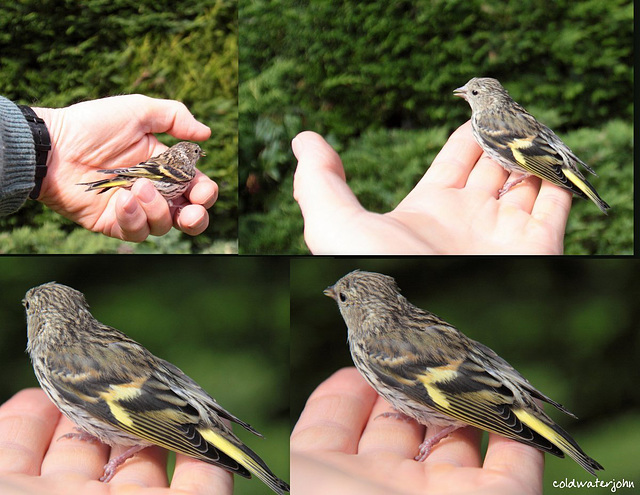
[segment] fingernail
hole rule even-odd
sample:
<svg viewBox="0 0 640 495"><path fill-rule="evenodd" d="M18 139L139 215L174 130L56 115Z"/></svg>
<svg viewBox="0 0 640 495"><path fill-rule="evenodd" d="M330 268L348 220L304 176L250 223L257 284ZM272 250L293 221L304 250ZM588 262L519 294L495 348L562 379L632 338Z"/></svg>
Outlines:
<svg viewBox="0 0 640 495"><path fill-rule="evenodd" d="M135 197L132 194L125 203L123 207L124 212L130 215L132 215L136 212L138 208L138 204Z"/></svg>
<svg viewBox="0 0 640 495"><path fill-rule="evenodd" d="M156 192L155 188L150 182L143 184L139 191L138 191L137 195L140 200L145 203L149 203L155 198Z"/></svg>
<svg viewBox="0 0 640 495"><path fill-rule="evenodd" d="M291 143L292 149L294 153L296 156L303 150L304 146L304 136L301 136L301 134L297 134L299 135L295 136Z"/></svg>

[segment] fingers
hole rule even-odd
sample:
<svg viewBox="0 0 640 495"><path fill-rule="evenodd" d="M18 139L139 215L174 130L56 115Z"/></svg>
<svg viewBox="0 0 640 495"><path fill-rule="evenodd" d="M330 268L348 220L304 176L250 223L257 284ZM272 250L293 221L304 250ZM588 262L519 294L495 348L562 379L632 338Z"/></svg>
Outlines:
<svg viewBox="0 0 640 495"><path fill-rule="evenodd" d="M192 236L201 234L209 225L209 216L206 209L201 205L190 204L183 207L178 210L175 217L175 227L185 233Z"/></svg>
<svg viewBox="0 0 640 495"><path fill-rule="evenodd" d="M111 235L127 241L142 242L150 235L164 235L169 231L172 225L172 219L167 202L147 179L143 179L136 181L130 192L124 188L116 192L116 219L117 225L113 226L115 230Z"/></svg>
<svg viewBox="0 0 640 495"><path fill-rule="evenodd" d="M486 469L502 472L512 478L520 480L520 486L525 486L530 488L532 493L542 493L542 485L544 462L544 454L540 451L534 448L515 441L500 436L495 434L489 434L489 443L483 466Z"/></svg>
<svg viewBox="0 0 640 495"><path fill-rule="evenodd" d="M178 101L149 98L139 95L132 95L131 98L135 98L135 103L141 106L141 120L148 128L150 133L162 133L166 132L179 139L200 141L208 139L211 134L211 130L205 125L196 120L195 118L184 104Z"/></svg>
<svg viewBox="0 0 640 495"><path fill-rule="evenodd" d="M131 191L138 201L146 217L146 221L151 235L160 236L165 234L172 228L172 220L168 203L148 179L142 179L136 181L132 186Z"/></svg>
<svg viewBox="0 0 640 495"><path fill-rule="evenodd" d="M292 142L292 149L299 162L294 177L294 197L299 204L305 223L305 238L309 246L320 245L322 237L335 230L336 221L340 221L357 213L365 211L347 184L344 169L338 155L322 137L315 133L307 131L296 136Z"/></svg>
<svg viewBox="0 0 640 495"><path fill-rule="evenodd" d="M424 438L425 428L410 418L401 418L396 416L396 412L383 398L378 398L359 444L358 452L362 454L395 454L402 459L413 459L418 452L418 448ZM388 417L380 416L385 413L393 414Z"/></svg>
<svg viewBox="0 0 640 495"><path fill-rule="evenodd" d="M464 427L457 429L436 444L429 456L424 462L430 465L435 465L442 464L455 467L481 467L480 441L482 434L477 428L468 427ZM444 428L431 426L427 430L426 440L432 437Z"/></svg>
<svg viewBox="0 0 640 495"><path fill-rule="evenodd" d="M195 177L185 195L189 199L179 198L173 201L180 206L176 211L174 218L174 226L179 230L189 235L195 236L201 234L209 226L209 216L207 210L213 206L218 197L218 185L198 170Z"/></svg>
<svg viewBox="0 0 640 495"><path fill-rule="evenodd" d="M200 171L197 171L195 177L191 183L186 195L190 203L201 205L206 209L211 208L218 198L219 189L216 183Z"/></svg>
<svg viewBox="0 0 640 495"><path fill-rule="evenodd" d="M233 475L229 472L219 467L179 454L176 454L176 460L175 469L171 483L171 490L181 493L187 493L195 495L206 494L231 495L233 488Z"/></svg>
<svg viewBox="0 0 640 495"><path fill-rule="evenodd" d="M537 219L550 225L553 231L558 233L560 237L560 244L561 244L571 206L572 198L572 193L546 181L542 181L538 195L532 211L532 216Z"/></svg>
<svg viewBox="0 0 640 495"><path fill-rule="evenodd" d="M23 390L15 395L0 407L0 437L2 441L0 445L0 474L15 473L35 476L39 475L42 461L47 450L60 416L59 412L40 389L32 388Z"/></svg>
<svg viewBox="0 0 640 495"><path fill-rule="evenodd" d="M168 483L167 478L167 468L166 464L167 454L166 450L152 445L137 452L117 467L112 479L107 483L111 486L126 485L133 485L149 487L166 487ZM130 448L118 446L111 449L111 453L110 460L126 452Z"/></svg>
<svg viewBox="0 0 640 495"><path fill-rule="evenodd" d="M190 201L198 204L187 204L183 207L173 209L172 213L166 200L147 179L140 179L135 182L130 191L122 189L116 192L116 222L110 235L130 242L143 242L149 235L160 236L166 234L173 226L189 235L199 235L209 226L209 216L206 209L212 206L218 197L218 185L199 172L188 194ZM177 199L176 204L181 200Z"/></svg>
<svg viewBox="0 0 640 495"><path fill-rule="evenodd" d="M420 186L429 184L438 183L446 187L463 188L482 153L481 149L477 144L472 134L470 120L456 130L449 138L430 166L426 174L413 191L420 191Z"/></svg>
<svg viewBox="0 0 640 495"><path fill-rule="evenodd" d="M368 420L377 397L377 393L368 385L355 368L345 368L335 373L318 387L309 398L305 407L293 431L291 438L291 451L323 451L342 452L350 454L356 453L362 432Z"/></svg>
<svg viewBox="0 0 640 495"><path fill-rule="evenodd" d="M90 440L78 438L64 438L63 436L69 434L78 434L78 431L73 423L63 416L58 423L51 439L49 448L42 462L41 475L45 477L59 477L64 475L68 479L73 478L82 480L99 479L103 474L105 464L109 456L110 448L96 440Z"/></svg>

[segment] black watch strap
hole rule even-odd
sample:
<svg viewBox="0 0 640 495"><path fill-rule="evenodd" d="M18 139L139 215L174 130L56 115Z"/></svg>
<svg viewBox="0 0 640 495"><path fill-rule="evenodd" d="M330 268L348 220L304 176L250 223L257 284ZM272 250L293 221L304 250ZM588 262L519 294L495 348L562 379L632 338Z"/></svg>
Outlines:
<svg viewBox="0 0 640 495"><path fill-rule="evenodd" d="M28 196L32 199L37 199L41 190L43 179L47 173L47 163L48 151L51 150L51 142L48 130L43 120L37 116L31 107L24 105L17 105L20 109L25 117L32 132L34 140L36 157L35 186Z"/></svg>

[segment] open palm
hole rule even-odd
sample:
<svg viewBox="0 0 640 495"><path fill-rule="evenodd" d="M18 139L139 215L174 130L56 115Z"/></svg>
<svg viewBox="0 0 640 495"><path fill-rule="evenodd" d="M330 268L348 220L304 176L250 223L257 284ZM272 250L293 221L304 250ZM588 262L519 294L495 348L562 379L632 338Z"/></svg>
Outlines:
<svg viewBox="0 0 640 495"><path fill-rule="evenodd" d="M310 397L295 427L291 438L292 492L310 495L329 493L343 495L365 492L369 495L438 493L443 494L542 494L543 454L534 448L491 434L484 463L480 457L480 432L472 428L460 428L440 442L424 462L414 461L419 445L425 438L425 429L416 422L380 417L381 413L393 411L389 405L368 385L355 368L347 368L337 372L317 388Z"/></svg>
<svg viewBox="0 0 640 495"><path fill-rule="evenodd" d="M317 254L562 254L565 227L571 203L571 192L531 177L498 199L498 191L506 182L508 174L502 167L483 154L473 137L468 121L452 135L418 184L393 211L383 214L369 212L362 207L346 182L344 168L337 153L316 133L302 132L291 143L298 162L294 183L294 195L300 206L305 222L305 240L310 250Z"/></svg>

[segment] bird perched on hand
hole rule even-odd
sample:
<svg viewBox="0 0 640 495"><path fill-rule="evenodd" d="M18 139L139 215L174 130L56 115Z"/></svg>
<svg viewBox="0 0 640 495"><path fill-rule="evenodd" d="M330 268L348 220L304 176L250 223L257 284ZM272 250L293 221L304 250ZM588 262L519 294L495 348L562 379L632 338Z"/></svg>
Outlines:
<svg viewBox="0 0 640 495"><path fill-rule="evenodd" d="M111 169L101 169L96 172L107 174L115 174L116 176L108 179L104 179L93 182L77 184L90 186L85 191L98 190L100 194L114 187L130 188L137 179L144 178L151 180L155 187L167 201L171 201L184 193L196 174L196 162L202 156L206 156L198 144L189 142L179 142L159 155L132 167Z"/></svg>
<svg viewBox="0 0 640 495"><path fill-rule="evenodd" d="M454 95L462 97L470 104L472 111L471 121L473 134L479 145L488 156L497 162L509 172L515 171L524 174L519 178L507 184L499 191L500 196L532 174L570 191L581 198L593 201L604 214L610 207L598 194L595 189L585 178L578 169L578 164L582 165L586 170L595 175L594 171L574 154L568 146L550 129L538 121L520 105L514 101L498 80L491 78L472 78L466 85L454 90Z"/></svg>
<svg viewBox="0 0 640 495"><path fill-rule="evenodd" d="M28 351L38 380L47 395L63 414L76 424L83 433L66 435L89 439L96 438L105 444L130 447L125 453L113 459L107 464L101 481L109 482L118 467L137 452L150 445L157 445L220 467L247 478L254 474L278 495L289 491L289 485L274 475L261 458L244 444L222 420L235 422L258 436L262 436L249 425L225 410L195 382L174 365L151 354L148 350L119 331L101 323L93 317L81 292L53 281L30 289L23 300L27 315Z"/></svg>
<svg viewBox="0 0 640 495"><path fill-rule="evenodd" d="M458 428L469 425L498 434L560 457L566 453L591 474L604 468L585 453L571 437L550 418L533 399L544 401L575 418L568 410L533 387L521 374L489 348L467 337L454 327L438 317L413 305L401 295L394 279L386 275L356 270L346 275L324 291L325 295L335 299L348 328L348 339L352 358L357 368L371 386L398 411L422 424L445 427L440 433L422 443L416 460L423 461L438 442Z"/></svg>

